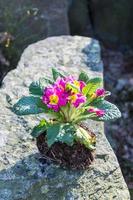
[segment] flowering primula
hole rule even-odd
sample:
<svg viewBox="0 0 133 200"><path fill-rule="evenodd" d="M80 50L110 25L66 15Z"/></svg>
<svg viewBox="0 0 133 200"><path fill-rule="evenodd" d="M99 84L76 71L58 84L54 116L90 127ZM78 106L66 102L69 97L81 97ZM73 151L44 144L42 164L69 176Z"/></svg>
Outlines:
<svg viewBox="0 0 133 200"><path fill-rule="evenodd" d="M95 144L88 135L88 132L81 127L81 123L83 120L90 119L101 121L105 121L114 119L118 118L122 115L119 110L116 106L105 100L105 97L110 94L110 93L101 88L102 79L98 77L91 79L85 72L81 72L78 79L70 75L66 76L52 68L53 80L50 80L45 77L35 82L31 83L29 90L31 95L26 97L22 97L13 107L13 111L18 115L23 115L45 113L47 114L47 119L42 119L40 123L33 129L32 134L33 137L37 137L45 132L47 137L47 143L50 147L54 142L60 142L65 143L69 145L73 145L77 141L81 143L86 146L86 148L92 149L95 148Z"/></svg>

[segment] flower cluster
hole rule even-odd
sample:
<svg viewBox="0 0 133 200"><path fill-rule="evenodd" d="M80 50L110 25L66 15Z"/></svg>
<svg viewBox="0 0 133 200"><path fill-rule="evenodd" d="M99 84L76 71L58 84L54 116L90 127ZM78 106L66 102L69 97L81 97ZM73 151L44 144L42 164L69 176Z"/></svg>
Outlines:
<svg viewBox="0 0 133 200"><path fill-rule="evenodd" d="M118 108L113 104L105 100L106 96L110 95L110 92L105 90L101 87L102 83L102 79L99 77L91 78L84 72L80 72L78 79L75 79L73 76L69 75L68 76L53 68L52 69L52 79L45 77L40 78L38 81L34 81L30 84L29 88L30 96L24 96L14 105L12 109L15 114L20 115L26 115L43 113L47 114L40 122L38 125L33 128L31 135L37 138L42 134L46 135L46 139L48 147L50 147L56 142L61 142L71 146L79 142L87 148L91 150L95 150L95 137L87 133L89 133L82 125L82 121L89 119L103 121L113 120L122 116Z"/></svg>
<svg viewBox="0 0 133 200"><path fill-rule="evenodd" d="M46 104L48 108L50 108L56 112L58 112L60 109L68 104L74 106L72 107L78 108L80 107L87 102L87 98L83 93L83 89L86 85L87 84L83 81L77 80L72 76L67 76L69 77L60 77L56 80L54 84L50 86L45 88L42 99L44 104ZM105 90L102 88L98 88L92 95L92 99L104 96L105 94ZM88 112L93 113L100 117L104 115L106 111L95 108L91 108L91 106L88 110Z"/></svg>
<svg viewBox="0 0 133 200"><path fill-rule="evenodd" d="M91 78L84 72L80 72L78 79L75 79L72 75L67 75L53 68L52 69L52 79L45 77L40 78L38 81L34 81L30 84L29 88L30 96L24 96L18 100L11 110L18 115L30 115L42 113L47 115L40 121L38 125L34 127L31 133L33 137L37 138L41 135L46 135L45 139L49 148L56 142L66 143L68 146L72 146L78 142L83 145L90 150L94 150L96 141L94 135L89 132L82 124L83 121L89 119L103 121L113 120L122 116L118 108L113 104L105 100L106 96L110 95L110 92L105 90L101 87L102 83L102 79L99 77Z"/></svg>
<svg viewBox="0 0 133 200"><path fill-rule="evenodd" d="M53 110L57 112L62 106L66 106L67 103L69 103L76 107L80 106L81 104L86 102L86 97L82 94L82 90L85 85L86 84L82 81L78 81L73 78L75 77L69 76L65 78L58 78L57 80L52 86L45 88L43 98L43 102L49 107L47 108L52 108Z"/></svg>

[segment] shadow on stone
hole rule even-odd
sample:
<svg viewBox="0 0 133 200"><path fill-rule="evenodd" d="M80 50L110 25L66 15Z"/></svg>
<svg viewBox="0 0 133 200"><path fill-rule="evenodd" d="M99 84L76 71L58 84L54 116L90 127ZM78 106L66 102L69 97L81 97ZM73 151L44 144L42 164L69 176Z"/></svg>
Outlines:
<svg viewBox="0 0 133 200"><path fill-rule="evenodd" d="M67 200L71 194L71 192L73 188L77 188L79 184L78 183L78 179L79 181L81 175L83 175L84 171L76 171L61 169L59 166L49 163L37 153L36 154L32 154L18 161L15 165L10 168L5 169L1 171L0 172L0 199L4 200L5 199L15 200L19 200L23 199L30 200L36 199L43 200L45 195L46 200L47 199L52 199L54 196L54 199L61 199L65 196Z"/></svg>

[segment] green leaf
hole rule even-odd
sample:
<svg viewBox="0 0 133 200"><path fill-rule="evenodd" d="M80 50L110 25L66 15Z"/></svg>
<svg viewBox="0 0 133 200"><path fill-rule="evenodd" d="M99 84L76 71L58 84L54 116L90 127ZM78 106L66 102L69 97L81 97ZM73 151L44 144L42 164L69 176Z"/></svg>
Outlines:
<svg viewBox="0 0 133 200"><path fill-rule="evenodd" d="M104 100L105 97L100 97L94 98L94 99L90 97L90 98L87 99L87 104L88 106L94 104L94 103L98 103Z"/></svg>
<svg viewBox="0 0 133 200"><path fill-rule="evenodd" d="M54 143L58 141L57 138L58 135L60 131L60 124L55 124L53 125L49 127L48 126L47 133L47 142L49 147Z"/></svg>
<svg viewBox="0 0 133 200"><path fill-rule="evenodd" d="M30 84L29 89L30 93L34 95L37 95L42 96L43 94L44 88L49 84L53 84L53 82L49 79L45 78L41 78L37 81L35 81Z"/></svg>
<svg viewBox="0 0 133 200"><path fill-rule="evenodd" d="M46 120L44 119L40 121L39 125L35 126L33 129L31 134L33 137L37 137L41 134L45 132L48 124Z"/></svg>
<svg viewBox="0 0 133 200"><path fill-rule="evenodd" d="M87 85L83 88L83 94L85 95L89 95L89 96L93 94L96 90L98 88L102 85L102 79L98 77L96 78L94 78L89 80Z"/></svg>
<svg viewBox="0 0 133 200"><path fill-rule="evenodd" d="M48 78L42 78L44 79L46 84L51 84L49 85L54 84L54 81L53 81Z"/></svg>
<svg viewBox="0 0 133 200"><path fill-rule="evenodd" d="M71 83L67 83L66 88L66 90L71 90L75 93L79 92L79 88L75 86L75 85Z"/></svg>
<svg viewBox="0 0 133 200"><path fill-rule="evenodd" d="M95 136L93 137L87 132L89 131L87 131L81 127L77 127L77 130L75 135L75 139L80 142L80 143L85 145L86 148L91 149L95 149L95 142L96 144Z"/></svg>
<svg viewBox="0 0 133 200"><path fill-rule="evenodd" d="M13 106L12 111L18 115L23 115L36 114L41 113L45 111L45 106L42 105L42 101L39 97L29 96L25 96L23 97Z"/></svg>
<svg viewBox="0 0 133 200"><path fill-rule="evenodd" d="M74 138L75 128L74 126L69 124L64 124L66 125L61 126L60 135L58 139L60 142L65 143L70 146L72 146L74 142Z"/></svg>
<svg viewBox="0 0 133 200"><path fill-rule="evenodd" d="M105 110L105 114L104 116L99 118L95 118L95 120L102 121L104 121L113 120L121 117L121 113L119 109L113 104L105 100L101 101L100 101L96 103L92 103L91 105L99 109Z"/></svg>
<svg viewBox="0 0 133 200"><path fill-rule="evenodd" d="M95 113L90 113L87 111L86 110L85 114L83 114L78 117L74 120L73 119L74 123L76 123L89 119L91 119L97 116L96 115Z"/></svg>
<svg viewBox="0 0 133 200"><path fill-rule="evenodd" d="M66 77L64 75L54 68L52 68L52 70L53 80L56 81L58 77Z"/></svg>
<svg viewBox="0 0 133 200"><path fill-rule="evenodd" d="M85 81L83 82L88 83L89 79L89 78L86 72L82 71L79 75L79 76L78 80L81 81Z"/></svg>
<svg viewBox="0 0 133 200"><path fill-rule="evenodd" d="M105 93L105 97L108 96L112 95L111 94L111 92L110 91L106 91Z"/></svg>
<svg viewBox="0 0 133 200"><path fill-rule="evenodd" d="M68 124L63 125L62 123L62 125L58 124L55 124L53 125L49 127L48 126L47 133L47 139L48 145L49 147L56 142L60 142L65 143L69 145L73 145L74 137L73 132L74 134L74 127L72 125Z"/></svg>

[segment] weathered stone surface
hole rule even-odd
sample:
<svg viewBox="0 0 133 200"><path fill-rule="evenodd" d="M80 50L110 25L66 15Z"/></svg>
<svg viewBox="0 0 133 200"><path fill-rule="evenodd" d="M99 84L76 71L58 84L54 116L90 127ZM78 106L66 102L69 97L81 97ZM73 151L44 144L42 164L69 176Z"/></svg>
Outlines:
<svg viewBox="0 0 133 200"><path fill-rule="evenodd" d="M97 42L88 38L78 37L63 36L61 37L53 37L29 46L24 52L17 68L9 73L4 80L4 84L0 92L0 144L0 200L43 200L47 199L62 200L107 200L111 199L120 200L128 200L130 199L127 187L122 176L117 160L104 134L102 123L94 122L90 121L86 122L91 129L97 133L97 154L95 162L88 170L82 171L78 171L64 170L57 166L50 163L45 163L38 152L35 143L30 135L31 128L35 125L42 115L35 116L19 117L10 111L10 107L20 96L28 94L28 86L32 81L37 79L42 76L49 75L50 73L51 67L56 67L77 75L81 69L87 71L90 76L102 76L102 63L100 57L100 50Z"/></svg>

